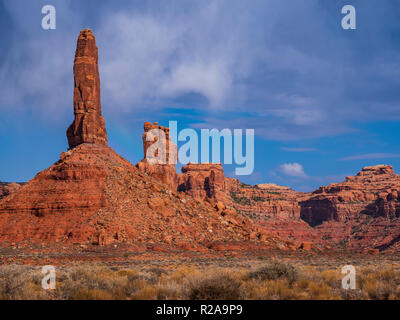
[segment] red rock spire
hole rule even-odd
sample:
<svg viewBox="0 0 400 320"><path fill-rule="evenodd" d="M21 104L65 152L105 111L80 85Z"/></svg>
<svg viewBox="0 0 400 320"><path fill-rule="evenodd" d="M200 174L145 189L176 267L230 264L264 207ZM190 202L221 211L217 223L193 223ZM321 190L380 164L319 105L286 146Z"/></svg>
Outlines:
<svg viewBox="0 0 400 320"><path fill-rule="evenodd" d="M86 29L81 31L78 38L73 70L74 70L74 111L75 119L67 131L67 135L69 147L73 148L82 143L90 143L102 145L107 145L107 134L105 126L105 122L101 112L100 91L100 82L98 66L98 49L95 42L95 37L90 29Z"/></svg>

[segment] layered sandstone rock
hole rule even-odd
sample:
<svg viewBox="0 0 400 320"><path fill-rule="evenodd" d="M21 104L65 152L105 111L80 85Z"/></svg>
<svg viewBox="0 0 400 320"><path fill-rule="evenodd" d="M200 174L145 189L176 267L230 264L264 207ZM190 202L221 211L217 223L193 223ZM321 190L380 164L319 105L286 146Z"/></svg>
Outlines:
<svg viewBox="0 0 400 320"><path fill-rule="evenodd" d="M198 199L204 200L206 199L219 200L223 200L224 196L223 193L226 189L226 178L223 171L222 164L212 164L208 163L194 164L190 163L183 167L182 168L182 174L179 175L179 191L182 191Z"/></svg>
<svg viewBox="0 0 400 320"><path fill-rule="evenodd" d="M398 190L400 190L400 176L394 173L393 166L379 165L363 168L355 177L346 177L345 181L341 183L335 183L328 186L321 187L317 190L313 192L312 196L307 200L300 202L301 208L301 217L311 225L314 226L318 225L325 221L333 220L338 221L343 221L354 218L362 214L379 215L383 216L390 215L396 215L396 202L398 198Z"/></svg>
<svg viewBox="0 0 400 320"><path fill-rule="evenodd" d="M300 219L300 207L298 203L299 199L304 195L293 190L287 187L278 186L274 184L264 184L252 186L244 184L237 180L232 179L230 190L230 194L233 201L238 209L257 220L280 219L287 219L296 220Z"/></svg>
<svg viewBox="0 0 400 320"><path fill-rule="evenodd" d="M301 208L301 217L317 230L324 238L337 244L344 249L363 249L398 250L400 238L400 203L399 199L400 185L400 176L394 173L392 166L384 165L379 165L364 168L355 176L346 177L345 182L332 184L314 191L310 198L300 202Z"/></svg>
<svg viewBox="0 0 400 320"><path fill-rule="evenodd" d="M379 248L383 250L400 247L400 230L399 226L400 206L400 177L395 174L391 166L381 165L363 168L355 177L347 177L343 183L337 183L322 187L312 193L299 193L289 188L269 183L252 186L241 183L239 180L226 177L221 164L189 164L183 167L181 174L176 174L174 166L158 164L152 165L143 161L136 166L142 171L166 184L174 191L181 192L199 200L209 202L216 207L219 212L235 212L256 222L258 227L270 234L290 243L289 247L310 249L310 244L333 247L340 249L352 249ZM169 129L148 123L145 126L145 134L152 128L160 128L167 133ZM151 144L144 138L144 153ZM169 135L166 133L163 143L169 143Z"/></svg>
<svg viewBox="0 0 400 320"><path fill-rule="evenodd" d="M67 240L79 242L83 241L97 242L96 226L87 223L89 218L101 208L106 206L107 198L105 194L106 182L109 172L115 167L124 167L128 170L131 166L128 162L124 161L108 147L89 144L82 144L72 150L63 153L60 160L49 168L37 174L35 178L24 185L19 191L14 193L0 202L0 240L13 242L28 241L62 241Z"/></svg>
<svg viewBox="0 0 400 320"><path fill-rule="evenodd" d="M75 56L74 67L74 111L75 119L67 131L67 135L69 147L73 148L82 143L90 143L102 145L107 145L107 135L104 118L101 113L100 90L100 82L98 66L98 49L95 42L95 38L91 30L85 29L79 34Z"/></svg>
<svg viewBox="0 0 400 320"><path fill-rule="evenodd" d="M221 164L189 164L183 167L181 174L176 174L174 166L157 164L152 165L143 161L136 166L152 177L166 184L174 191L181 192L201 201L210 202L222 215L226 212L235 212L256 222L257 226L266 233L288 242L285 247L302 248L308 251L312 246L333 247L340 249L354 249L358 250L378 248L382 250L400 248L400 219L396 219L400 216L400 177L395 174L391 166L381 165L363 168L355 177L346 177L346 181L320 188L312 193L299 193L289 188L269 183L252 186L241 183L239 180L226 177ZM148 123L145 127L145 135L149 128L162 128L167 134L169 129ZM150 145L143 137L144 153ZM170 135L166 135L164 143L168 143Z"/></svg>
<svg viewBox="0 0 400 320"><path fill-rule="evenodd" d="M308 197L308 194L297 192L289 188L270 183L266 184L260 184L253 186L244 184L235 179L230 179L228 203L243 215L247 216L253 220L258 226L271 234L278 237L283 240L288 241L289 248L299 248L302 243L313 241L313 243L321 246L325 244L318 231L315 230L300 218L300 208L299 201Z"/></svg>

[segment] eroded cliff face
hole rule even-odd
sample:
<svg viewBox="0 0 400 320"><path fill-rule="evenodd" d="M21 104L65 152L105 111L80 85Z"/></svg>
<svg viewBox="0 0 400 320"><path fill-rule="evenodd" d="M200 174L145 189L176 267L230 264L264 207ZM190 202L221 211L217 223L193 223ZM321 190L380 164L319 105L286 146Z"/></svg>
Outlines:
<svg viewBox="0 0 400 320"><path fill-rule="evenodd" d="M345 181L320 188L312 193L308 199L300 201L301 209L301 217L321 233L323 237L337 243L344 248L364 249L373 248L383 250L398 250L400 237L400 200L399 196L400 190L400 176L394 173L393 167L388 165L377 165L363 168L356 176L346 177Z"/></svg>
<svg viewBox="0 0 400 320"><path fill-rule="evenodd" d="M355 176L346 177L345 181L341 183L336 183L325 187L321 187L317 190L313 192L309 199L300 202L301 208L301 217L311 225L316 226L326 221L334 220L340 222L350 219L354 219L362 215L395 217L400 215L397 205L399 199L400 181L400 176L394 173L392 166L382 165L366 167Z"/></svg>

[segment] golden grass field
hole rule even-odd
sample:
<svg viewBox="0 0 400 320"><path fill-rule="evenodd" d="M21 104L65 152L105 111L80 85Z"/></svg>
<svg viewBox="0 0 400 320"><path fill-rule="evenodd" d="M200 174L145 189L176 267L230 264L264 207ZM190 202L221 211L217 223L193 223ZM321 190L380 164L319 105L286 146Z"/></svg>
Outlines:
<svg viewBox="0 0 400 320"><path fill-rule="evenodd" d="M343 290L341 268L328 265L321 266L281 260L272 259L255 261L252 267L223 267L214 265L202 266L181 265L157 266L112 266L95 263L56 267L56 290L44 290L41 285L43 275L40 267L17 265L0 266L0 299L66 299L70 300L103 299L129 299L140 300L163 299L269 299L342 299L400 299L400 265L395 263L375 265L371 263L356 268L356 290Z"/></svg>

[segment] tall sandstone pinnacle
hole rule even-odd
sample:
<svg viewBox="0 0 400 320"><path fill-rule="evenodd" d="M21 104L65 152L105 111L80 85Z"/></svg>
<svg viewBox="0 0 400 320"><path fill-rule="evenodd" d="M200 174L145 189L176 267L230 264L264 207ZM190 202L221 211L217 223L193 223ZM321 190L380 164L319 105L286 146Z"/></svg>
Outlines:
<svg viewBox="0 0 400 320"><path fill-rule="evenodd" d="M71 149L83 143L89 143L101 145L107 145L107 135L104 118L102 117L100 97L100 82L98 64L98 49L96 45L95 38L91 30L86 29L81 31L78 38L73 70L74 70L74 112L75 118L72 124L67 130L67 136L70 149Z"/></svg>

